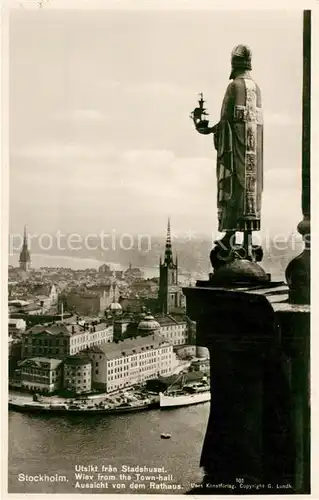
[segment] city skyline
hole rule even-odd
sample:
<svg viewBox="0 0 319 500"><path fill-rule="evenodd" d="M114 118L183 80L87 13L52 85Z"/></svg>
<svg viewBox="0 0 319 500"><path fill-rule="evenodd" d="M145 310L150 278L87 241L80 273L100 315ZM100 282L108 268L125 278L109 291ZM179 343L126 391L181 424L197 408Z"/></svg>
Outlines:
<svg viewBox="0 0 319 500"><path fill-rule="evenodd" d="M265 179L262 220L265 232L290 234L301 219L301 127L302 11L224 11L164 11L160 12L94 11L11 11L10 23L10 232L19 233L26 223L30 232L97 232L101 230L164 235L167 217L171 216L174 231L184 232L190 229L208 235L215 231L217 225L215 164L216 156L211 138L197 136L188 114L196 103L198 92L203 91L212 124L218 122L221 101L228 82L231 49L238 43L247 43L253 50L253 74L261 88L265 120Z"/></svg>

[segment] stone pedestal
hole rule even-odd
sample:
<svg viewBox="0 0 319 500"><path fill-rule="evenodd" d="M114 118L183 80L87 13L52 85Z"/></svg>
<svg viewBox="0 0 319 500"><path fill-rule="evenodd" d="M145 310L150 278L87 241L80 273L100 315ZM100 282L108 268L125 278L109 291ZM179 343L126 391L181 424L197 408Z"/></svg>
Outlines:
<svg viewBox="0 0 319 500"><path fill-rule="evenodd" d="M213 288L206 285L183 289L187 299L187 315L197 323L197 344L207 346L210 352L211 374L211 409L200 464L205 470L205 486L195 493L218 494L256 494L307 493L309 489L309 409L308 400L309 338L309 312L306 308L301 311L286 303L288 296L287 286L279 283L271 283L246 287L228 288Z"/></svg>

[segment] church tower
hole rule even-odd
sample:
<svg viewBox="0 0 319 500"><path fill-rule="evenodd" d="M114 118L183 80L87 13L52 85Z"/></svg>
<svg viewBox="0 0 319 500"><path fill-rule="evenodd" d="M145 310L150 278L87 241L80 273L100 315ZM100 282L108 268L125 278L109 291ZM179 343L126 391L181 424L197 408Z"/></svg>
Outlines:
<svg viewBox="0 0 319 500"><path fill-rule="evenodd" d="M28 249L27 235L26 230L26 225L24 228L24 233L23 244L22 249L20 253L19 264L20 270L24 272L25 273L27 273L30 269L31 262L30 253Z"/></svg>
<svg viewBox="0 0 319 500"><path fill-rule="evenodd" d="M167 235L165 249L164 262L162 262L162 258L160 258L159 269L160 267L159 290L158 298L160 310L164 314L168 314L176 310L181 308L182 294L180 286L178 284L178 265L177 256L174 263L172 249L171 236L170 219L168 219Z"/></svg>

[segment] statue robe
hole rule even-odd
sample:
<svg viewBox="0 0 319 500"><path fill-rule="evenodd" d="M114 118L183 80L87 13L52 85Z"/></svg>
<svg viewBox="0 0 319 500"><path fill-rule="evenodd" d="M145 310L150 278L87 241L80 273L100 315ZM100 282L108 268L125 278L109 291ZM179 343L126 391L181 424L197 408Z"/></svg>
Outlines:
<svg viewBox="0 0 319 500"><path fill-rule="evenodd" d="M263 184L263 128L260 89L249 75L243 75L236 78L229 84L223 101L220 122L216 125L215 144L217 151L217 174L218 190L217 197L219 231L260 231L261 199Z"/></svg>

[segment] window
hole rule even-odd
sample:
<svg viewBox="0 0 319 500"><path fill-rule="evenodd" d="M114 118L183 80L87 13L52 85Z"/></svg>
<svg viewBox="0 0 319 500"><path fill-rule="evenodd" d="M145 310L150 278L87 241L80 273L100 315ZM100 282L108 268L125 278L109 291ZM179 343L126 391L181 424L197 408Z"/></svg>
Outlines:
<svg viewBox="0 0 319 500"><path fill-rule="evenodd" d="M99 370L95 370L95 373L98 374L99 374Z"/></svg>

